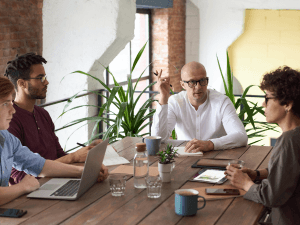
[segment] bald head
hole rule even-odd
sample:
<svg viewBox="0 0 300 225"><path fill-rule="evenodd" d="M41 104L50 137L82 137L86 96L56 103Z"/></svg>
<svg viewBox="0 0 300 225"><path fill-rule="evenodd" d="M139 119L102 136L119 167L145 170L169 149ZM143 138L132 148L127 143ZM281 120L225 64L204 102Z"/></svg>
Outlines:
<svg viewBox="0 0 300 225"><path fill-rule="evenodd" d="M181 70L181 79L184 80L188 80L190 76L195 77L193 76L201 75L206 77L206 72L205 68L201 63L193 61L194 62L190 62L184 65Z"/></svg>

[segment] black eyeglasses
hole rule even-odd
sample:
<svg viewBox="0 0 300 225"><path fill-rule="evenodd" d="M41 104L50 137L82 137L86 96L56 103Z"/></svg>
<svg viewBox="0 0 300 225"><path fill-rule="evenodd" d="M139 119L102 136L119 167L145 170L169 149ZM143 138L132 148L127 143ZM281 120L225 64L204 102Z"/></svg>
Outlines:
<svg viewBox="0 0 300 225"><path fill-rule="evenodd" d="M208 85L208 82L209 78L207 77L202 79L201 79L197 81L192 80L190 81L184 81L182 82L187 83L190 88L194 88L197 84L198 83L201 85L199 86L204 86Z"/></svg>
<svg viewBox="0 0 300 225"><path fill-rule="evenodd" d="M264 98L265 96L265 104L267 105L269 99L276 99L276 97L267 97L265 94Z"/></svg>
<svg viewBox="0 0 300 225"><path fill-rule="evenodd" d="M39 80L43 83L47 78L47 76L43 76L43 77L29 78L25 78L24 80L35 79L41 79Z"/></svg>

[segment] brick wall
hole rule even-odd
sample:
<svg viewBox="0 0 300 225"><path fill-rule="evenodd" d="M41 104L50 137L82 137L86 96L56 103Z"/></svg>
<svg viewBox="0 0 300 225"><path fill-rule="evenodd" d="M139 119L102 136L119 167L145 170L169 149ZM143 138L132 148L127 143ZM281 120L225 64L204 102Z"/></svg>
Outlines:
<svg viewBox="0 0 300 225"><path fill-rule="evenodd" d="M161 9L154 9L152 12L152 61L153 62L152 66L153 70L158 70L163 69L163 74L170 75L171 81L172 86L174 91L181 91L180 80L180 73L181 69L185 64L185 35L186 7L186 0L173 0L173 8ZM153 80L156 81L157 77L153 75ZM158 89L154 86L154 90Z"/></svg>
<svg viewBox="0 0 300 225"><path fill-rule="evenodd" d="M29 52L34 52L42 55L42 14L43 0L1 0L0 3L0 75L2 76L5 70L7 61L8 61L14 58L16 54L23 54Z"/></svg>

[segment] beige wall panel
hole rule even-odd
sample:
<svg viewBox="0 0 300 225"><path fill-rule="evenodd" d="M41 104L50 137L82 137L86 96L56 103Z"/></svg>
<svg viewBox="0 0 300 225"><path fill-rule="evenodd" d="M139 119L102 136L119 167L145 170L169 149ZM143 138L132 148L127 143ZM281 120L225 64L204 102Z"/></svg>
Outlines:
<svg viewBox="0 0 300 225"><path fill-rule="evenodd" d="M245 15L245 26L244 24L245 30L251 29L260 30L265 30L266 28L265 17L264 13L260 10L246 10Z"/></svg>
<svg viewBox="0 0 300 225"><path fill-rule="evenodd" d="M266 29L269 30L279 30L290 31L299 30L299 18L289 17L281 17L277 16L279 17L270 17L272 18L267 17L266 22Z"/></svg>
<svg viewBox="0 0 300 225"><path fill-rule="evenodd" d="M290 31L286 32L282 31L280 35L280 43L285 44L300 44L300 31ZM300 20L299 23L300 25Z"/></svg>
<svg viewBox="0 0 300 225"><path fill-rule="evenodd" d="M275 57L276 55L276 58L294 58L292 57L300 58L300 45L291 45L287 44L275 45L271 44L269 45L268 46L268 57Z"/></svg>
<svg viewBox="0 0 300 225"><path fill-rule="evenodd" d="M284 64L285 65L286 65L294 69L300 70L300 59L299 57L297 58L286 58Z"/></svg>
<svg viewBox="0 0 300 225"><path fill-rule="evenodd" d="M280 31L274 30L275 31L263 30L248 30L250 31L246 31L240 36L243 37L243 42L247 44L279 44L280 42Z"/></svg>

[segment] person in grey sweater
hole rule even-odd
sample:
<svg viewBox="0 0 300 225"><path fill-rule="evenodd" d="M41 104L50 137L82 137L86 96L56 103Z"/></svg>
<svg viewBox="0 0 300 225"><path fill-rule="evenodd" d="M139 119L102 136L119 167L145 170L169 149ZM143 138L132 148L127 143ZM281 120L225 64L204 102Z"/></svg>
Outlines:
<svg viewBox="0 0 300 225"><path fill-rule="evenodd" d="M282 135L278 138L272 151L270 160L267 169L259 170L255 171L247 168L240 170L232 166L227 166L226 175L233 185L247 191L243 198L262 204L267 207L272 207L271 217L273 225L296 224L300 224L300 130L300 72L285 66L263 76L260 88L265 91L266 95L264 104L267 123L277 123L282 130ZM263 179L260 184L255 184L253 180Z"/></svg>

